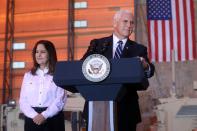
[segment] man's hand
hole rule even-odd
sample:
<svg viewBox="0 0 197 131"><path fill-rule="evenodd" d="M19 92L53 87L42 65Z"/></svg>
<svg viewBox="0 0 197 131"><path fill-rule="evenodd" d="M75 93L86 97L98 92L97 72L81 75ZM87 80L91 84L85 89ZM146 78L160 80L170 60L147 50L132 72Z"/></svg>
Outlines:
<svg viewBox="0 0 197 131"><path fill-rule="evenodd" d="M34 123L38 125L42 125L40 124L44 123L45 119L46 120L42 114L40 114L36 115L33 119Z"/></svg>
<svg viewBox="0 0 197 131"><path fill-rule="evenodd" d="M139 57L141 62L142 62L143 67L146 71L149 67L149 65L143 57Z"/></svg>

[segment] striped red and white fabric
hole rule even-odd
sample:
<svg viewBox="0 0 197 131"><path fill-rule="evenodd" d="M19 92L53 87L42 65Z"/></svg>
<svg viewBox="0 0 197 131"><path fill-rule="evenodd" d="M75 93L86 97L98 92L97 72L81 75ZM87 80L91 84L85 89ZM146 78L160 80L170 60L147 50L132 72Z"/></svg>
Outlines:
<svg viewBox="0 0 197 131"><path fill-rule="evenodd" d="M151 60L151 61L160 62L171 61L172 57L172 50L174 50L175 56L175 61L179 61L192 60L196 58L195 32L195 24L194 19L195 21L194 10L194 1L192 0L147 0L147 14L148 36L149 56Z"/></svg>

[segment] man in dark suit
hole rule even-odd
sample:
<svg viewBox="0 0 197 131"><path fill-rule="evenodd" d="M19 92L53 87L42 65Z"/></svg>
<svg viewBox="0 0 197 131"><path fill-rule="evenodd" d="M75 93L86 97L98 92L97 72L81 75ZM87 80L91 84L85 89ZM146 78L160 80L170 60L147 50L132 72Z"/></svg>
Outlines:
<svg viewBox="0 0 197 131"><path fill-rule="evenodd" d="M95 53L103 55L109 59L113 59L115 56L116 49L118 46L119 41L123 41L121 43L122 53L120 54L120 58L124 58L139 57L143 65L145 72L145 76L148 78L153 76L154 72L154 66L153 64L149 62L149 60L147 56L147 48L144 46L135 42L130 40L129 37L130 35L133 31L134 27L134 23L133 16L131 12L126 10L120 10L114 15L113 26L113 33L111 36L98 39L95 39L90 42L90 45L87 51L84 55L82 59L84 59L88 56ZM117 100L117 105L118 127L118 131L136 131L136 125L141 121L140 108L139 110L138 96L137 91L139 90L143 90L147 89L141 86L137 85L130 85L128 84L123 87L126 91L125 95L118 101ZM86 105L85 107L85 111L87 109Z"/></svg>

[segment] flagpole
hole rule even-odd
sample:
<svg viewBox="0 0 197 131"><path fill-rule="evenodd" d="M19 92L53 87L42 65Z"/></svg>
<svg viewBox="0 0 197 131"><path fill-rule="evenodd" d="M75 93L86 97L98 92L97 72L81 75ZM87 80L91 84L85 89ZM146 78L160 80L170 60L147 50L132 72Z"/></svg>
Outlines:
<svg viewBox="0 0 197 131"><path fill-rule="evenodd" d="M137 37L137 25L138 27L137 23L137 19L138 13L137 8L138 4L138 0L134 0L134 17L135 27L135 31L134 29L135 37L134 35L135 39L136 40L137 40L136 35Z"/></svg>
<svg viewBox="0 0 197 131"><path fill-rule="evenodd" d="M173 50L171 50L172 54L172 86L170 90L170 93L171 97L175 98L176 96L176 85L175 78L176 80L175 71L175 51Z"/></svg>

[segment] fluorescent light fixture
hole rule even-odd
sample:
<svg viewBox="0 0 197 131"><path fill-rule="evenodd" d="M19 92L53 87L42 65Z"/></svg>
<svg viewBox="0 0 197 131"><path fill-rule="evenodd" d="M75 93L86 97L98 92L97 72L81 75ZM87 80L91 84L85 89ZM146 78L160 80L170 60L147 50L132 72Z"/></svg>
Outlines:
<svg viewBox="0 0 197 131"><path fill-rule="evenodd" d="M23 43L13 43L13 49L16 50L21 50L25 49L25 45L27 44Z"/></svg>
<svg viewBox="0 0 197 131"><path fill-rule="evenodd" d="M77 9L83 8L87 8L87 2L75 2L74 4L74 8Z"/></svg>
<svg viewBox="0 0 197 131"><path fill-rule="evenodd" d="M79 2L75 2L74 4L74 8L80 8L80 3Z"/></svg>
<svg viewBox="0 0 197 131"><path fill-rule="evenodd" d="M87 8L87 2L81 2L81 8Z"/></svg>
<svg viewBox="0 0 197 131"><path fill-rule="evenodd" d="M74 27L87 27L87 20L80 20L78 21L74 21Z"/></svg>
<svg viewBox="0 0 197 131"><path fill-rule="evenodd" d="M21 69L25 68L25 62L13 62L12 64L12 68L15 69Z"/></svg>
<svg viewBox="0 0 197 131"><path fill-rule="evenodd" d="M80 27L80 21L74 21L74 27Z"/></svg>
<svg viewBox="0 0 197 131"><path fill-rule="evenodd" d="M83 20L85 21L81 21L80 25L81 23L81 27L87 27L87 21Z"/></svg>

